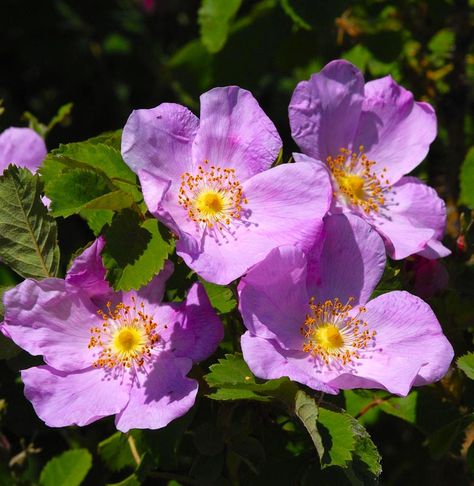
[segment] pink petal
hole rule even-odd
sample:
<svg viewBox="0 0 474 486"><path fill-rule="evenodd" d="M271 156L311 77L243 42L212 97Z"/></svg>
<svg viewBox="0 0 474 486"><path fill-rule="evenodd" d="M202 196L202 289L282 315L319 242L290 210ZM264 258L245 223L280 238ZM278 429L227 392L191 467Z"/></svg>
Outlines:
<svg viewBox="0 0 474 486"><path fill-rule="evenodd" d="M358 69L347 61L337 60L329 63L318 74L313 74L309 81L300 82L294 92L289 107L289 114L292 136L303 152L308 155L324 162L329 155L337 156L341 148L350 148L355 135L362 107L364 86L364 78Z"/></svg>
<svg viewBox="0 0 474 486"><path fill-rule="evenodd" d="M431 143L437 135L437 124L435 112L429 104L414 101L412 93L398 85L390 76L386 77L369 82L365 86L365 97L357 134L354 144L356 148L363 145L368 158L376 162L374 170L379 173L383 168L387 168L387 177L392 185L404 175L408 173L414 168L426 157Z"/></svg>
<svg viewBox="0 0 474 486"><path fill-rule="evenodd" d="M130 384L127 380L115 379L101 368L97 369L94 368L70 374L58 371L48 366L41 366L21 371L22 379L25 385L25 396L31 401L38 416L50 427L62 427L72 425L84 426L103 417L120 412L126 405L129 399Z"/></svg>
<svg viewBox="0 0 474 486"><path fill-rule="evenodd" d="M94 362L93 351L88 349L89 340L91 336L90 329L101 324L102 320L97 314L96 309L84 293L69 285L64 280L49 278L41 281L26 280L4 294L5 314L4 327L15 343L33 355L43 355L46 363L58 370L72 371L88 368Z"/></svg>
<svg viewBox="0 0 474 486"><path fill-rule="evenodd" d="M378 232L384 237L388 254L395 259L402 259L412 254L421 252L432 239L439 227L444 224L446 217L445 204L438 196L435 190L413 177L404 177L387 192L385 205L378 214L372 214L366 219L375 226Z"/></svg>
<svg viewBox="0 0 474 486"><path fill-rule="evenodd" d="M11 164L26 168L35 173L39 166L46 156L47 152L46 146L44 140L33 130L29 128L23 128L11 127L0 134L0 174Z"/></svg>
<svg viewBox="0 0 474 486"><path fill-rule="evenodd" d="M79 288L91 297L102 295L113 292L105 278L106 271L102 262L101 253L105 245L105 241L103 237L99 237L80 255L76 257L66 275L66 282Z"/></svg>
<svg viewBox="0 0 474 486"><path fill-rule="evenodd" d="M241 337L241 344L244 358L252 372L258 377L264 379L277 379L285 376L293 380L310 387L310 388L332 394L337 394L339 390L335 387L324 383L320 369L315 364L314 360L311 355L302 351L288 350L281 348L276 341L262 338L253 335L248 331Z"/></svg>
<svg viewBox="0 0 474 486"><path fill-rule="evenodd" d="M329 299L337 298L345 304L351 296L354 300L352 305L366 302L369 298L380 279L384 270L386 261L384 244L380 236L362 219L355 215L347 214L345 215L333 215L325 217L325 237L323 249L319 262L315 266L317 270L313 275L309 275L309 292L319 303Z"/></svg>
<svg viewBox="0 0 474 486"><path fill-rule="evenodd" d="M277 340L282 347L289 349L298 349L303 345L303 339L300 330L307 312L310 298L306 290L307 268L307 260L303 252L293 246L282 246L271 251L265 259L250 270L247 275L242 278L238 287L239 297L239 309L242 315L244 324L251 333L263 338Z"/></svg>
<svg viewBox="0 0 474 486"><path fill-rule="evenodd" d="M408 394L412 385L430 383L441 379L447 371L453 357L453 350L443 333L438 321L429 306L419 298L402 291L394 291L377 297L366 305L367 312L362 315L362 319L367 322L370 330L376 332L375 347L364 351L360 359L355 360L354 369L332 380L328 380L328 384L343 388L353 388L360 387L363 380L369 380L373 387L385 389L392 393L403 396ZM356 380L352 381L354 375Z"/></svg>
<svg viewBox="0 0 474 486"><path fill-rule="evenodd" d="M191 147L197 132L199 121L188 109L180 105L171 103L163 103L155 108L136 110L132 112L124 128L122 136L122 155L125 161L134 172L144 169L166 180L179 180L182 173L192 169Z"/></svg>
<svg viewBox="0 0 474 486"><path fill-rule="evenodd" d="M211 165L230 168L235 168L238 179L242 182L248 178L269 168L278 156L282 143L277 131L274 125L261 108L251 93L236 86L230 86L221 88L215 88L203 94L200 99L201 103L201 113L199 130L193 146L193 160L196 165L202 164L207 159Z"/></svg>
<svg viewBox="0 0 474 486"><path fill-rule="evenodd" d="M155 429L164 427L173 420L185 414L194 404L199 384L194 380L187 378L186 375L191 368L192 363L190 359L182 358L173 358L162 355L155 361L151 370L146 376L140 375L140 379L135 381L130 392L130 400L125 408L116 418L116 428L124 433L133 428L148 429Z"/></svg>

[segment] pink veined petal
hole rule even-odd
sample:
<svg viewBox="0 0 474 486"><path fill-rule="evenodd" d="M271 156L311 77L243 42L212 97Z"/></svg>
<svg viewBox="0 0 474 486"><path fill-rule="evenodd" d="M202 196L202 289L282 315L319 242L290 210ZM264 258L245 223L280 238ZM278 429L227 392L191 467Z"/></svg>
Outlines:
<svg viewBox="0 0 474 486"><path fill-rule="evenodd" d="M355 135L362 108L364 87L364 79L359 70L349 62L341 60L329 62L319 73L312 75L309 81L303 81L298 84L293 94L289 107L289 116L292 135L294 139L304 153L325 162L328 156L337 156L341 148L350 148Z"/></svg>
<svg viewBox="0 0 474 486"><path fill-rule="evenodd" d="M178 181L182 173L192 169L192 143L197 133L199 122L198 118L190 111L181 105L170 103L164 103L152 109L133 110L124 128L122 138L122 156L129 167L136 173L143 169L165 180Z"/></svg>
<svg viewBox="0 0 474 486"><path fill-rule="evenodd" d="M130 394L130 400L124 410L116 416L116 428L124 433L133 428L148 429L155 429L164 427L173 420L185 414L194 404L198 388L197 381L185 377L192 365L192 360L185 358L173 358L164 354L157 358L147 376L140 375L139 379L134 381Z"/></svg>
<svg viewBox="0 0 474 486"><path fill-rule="evenodd" d="M103 417L120 412L126 405L129 399L130 381L119 379L114 379L101 368L93 368L70 374L58 371L48 366L41 366L21 371L22 379L25 385L25 396L32 404L38 416L50 427L62 427L72 425L84 426Z"/></svg>
<svg viewBox="0 0 474 486"><path fill-rule="evenodd" d="M372 229L370 225L357 216L349 214L325 216L325 238L322 253L315 267L317 272L308 275L308 285L309 293L314 296L317 302L338 298L342 303L346 303L349 298L353 298L352 305L367 302L380 279L384 270L386 261L385 250L383 241L376 231ZM311 254L308 259L313 259Z"/></svg>
<svg viewBox="0 0 474 486"><path fill-rule="evenodd" d="M90 329L101 324L101 319L96 312L96 307L92 305L87 295L62 280L54 278L50 278L40 281L28 279L4 294L5 314L4 327L15 343L33 355L43 355L46 363L58 370L67 371L74 371L88 368L94 361L93 352L88 347L91 335Z"/></svg>
<svg viewBox="0 0 474 486"><path fill-rule="evenodd" d="M313 358L309 354L302 351L282 349L276 341L255 336L248 331L241 338L241 344L244 358L252 372L258 377L264 379L277 379L285 376L293 380L310 387L310 388L332 394L337 394L339 390L337 388L322 382L320 369L315 363Z"/></svg>
<svg viewBox="0 0 474 486"><path fill-rule="evenodd" d="M398 85L390 75L370 82L365 85L365 97L358 129L354 144L356 149L362 144L369 159L375 162L374 171L379 173L387 167L387 174L390 184L394 184L404 175L408 173L413 169L426 157L431 143L437 135L437 124L435 112L429 104L422 102L415 102L412 93Z"/></svg>
<svg viewBox="0 0 474 486"><path fill-rule="evenodd" d="M255 264L262 260L272 249L281 245L292 244L303 250L309 250L321 235L322 227L322 218L330 205L331 190L327 172L324 168L308 163L281 165L259 174L246 181L243 185L244 194L248 201L244 206L241 220L231 224L228 232L226 228L214 238L208 234L199 242L193 242L191 238L181 238L177 244L177 252L191 268L208 281L220 284L226 284L239 277Z"/></svg>
<svg viewBox="0 0 474 486"><path fill-rule="evenodd" d="M264 338L277 340L282 347L289 349L298 349L303 345L303 339L300 330L308 311L310 298L306 290L307 268L307 261L303 252L293 246L286 245L272 250L264 260L252 268L242 279L238 287L239 297L239 309L242 315L244 324L253 335Z"/></svg>
<svg viewBox="0 0 474 486"><path fill-rule="evenodd" d="M26 168L35 173L46 156L47 152L46 146L44 140L33 130L29 128L23 128L11 127L0 133L0 176L10 163Z"/></svg>
<svg viewBox="0 0 474 486"><path fill-rule="evenodd" d="M360 387L364 380L370 381L373 387L385 389L392 393L403 396L407 395L414 384L432 383L442 378L447 371L454 355L453 350L443 333L438 321L429 306L419 298L401 290L384 294L366 304L367 312L360 317L368 323L369 331L376 331L375 346L363 351L360 359L355 359L353 368L343 373L335 373L332 378L328 372L328 384L342 388L353 388ZM353 382L352 377L356 378Z"/></svg>
<svg viewBox="0 0 474 486"><path fill-rule="evenodd" d="M104 295L113 292L105 278L106 272L105 268L102 262L101 253L105 245L105 238L99 237L80 255L74 260L64 279L70 284L78 287L91 297Z"/></svg>
<svg viewBox="0 0 474 486"><path fill-rule="evenodd" d="M366 218L384 238L388 254L395 259L402 259L412 254L417 253L424 249L427 243L431 241L440 225L444 225L446 215L444 202L440 199L435 190L413 177L404 177L385 194L386 203L376 215L372 213Z"/></svg>
<svg viewBox="0 0 474 486"><path fill-rule="evenodd" d="M282 145L281 140L274 125L261 108L251 93L236 86L215 88L203 94L200 99L201 103L200 126L193 147L193 160L196 166L207 160L212 165L235 169L237 176L241 183L248 178L269 168L277 157Z"/></svg>
<svg viewBox="0 0 474 486"><path fill-rule="evenodd" d="M223 337L224 331L220 320L211 305L203 287L200 283L194 283L190 289L186 298L183 302L157 305L145 305L145 312L150 314L158 325L157 331L160 336L159 346L164 350L172 352L174 356L189 358L195 362L203 361L214 352Z"/></svg>

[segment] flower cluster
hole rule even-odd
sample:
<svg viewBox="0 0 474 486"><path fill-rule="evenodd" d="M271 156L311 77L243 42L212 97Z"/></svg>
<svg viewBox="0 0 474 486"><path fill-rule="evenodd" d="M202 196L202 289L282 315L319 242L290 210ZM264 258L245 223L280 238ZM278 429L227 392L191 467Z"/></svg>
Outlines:
<svg viewBox="0 0 474 486"><path fill-rule="evenodd" d="M358 70L346 61L335 61L297 86L288 109L292 134L303 153L294 153L294 163L273 165L283 146L276 129L250 92L234 86L214 89L202 95L200 119L182 105L164 103L154 108L133 111L125 125L122 138L122 158L138 176L148 210L177 236L176 253L203 279L218 284L228 284L241 277L237 287L240 314L248 331L241 337L242 355L255 375L266 380L286 376L313 389L335 394L341 389L364 387L384 389L403 396L413 387L441 379L451 363L453 351L428 303L404 291L389 292L370 299L386 265L386 253L395 260L410 256L424 263L423 269L436 267L435 259L450 253L441 243L446 217L444 204L432 188L407 174L423 160L436 134L435 112L428 104L414 101L413 96L388 77L366 83ZM117 429L160 428L193 407L199 383L187 376L193 364L210 357L223 337L223 328L200 283L193 283L183 303L162 303L165 284L173 269L169 261L146 287L128 292L114 292L107 282L101 256L105 238L100 237L72 263L65 279L26 280L4 295L5 319L1 330L29 353L42 356L47 364L22 371L26 395L41 418L50 426L84 425L108 415L115 415ZM0 137L0 160L30 163L23 149L1 144L6 132Z"/></svg>

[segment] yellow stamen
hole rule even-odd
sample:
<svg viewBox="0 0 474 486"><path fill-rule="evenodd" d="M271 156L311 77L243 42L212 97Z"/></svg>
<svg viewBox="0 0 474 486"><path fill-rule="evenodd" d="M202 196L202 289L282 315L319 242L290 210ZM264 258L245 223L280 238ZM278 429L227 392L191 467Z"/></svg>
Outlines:
<svg viewBox="0 0 474 486"><path fill-rule="evenodd" d="M193 221L203 224L209 228L223 229L224 225L229 226L232 221L240 220L243 206L247 201L243 194L242 186L235 176L235 169L218 167L214 165L210 166L206 160L203 165L198 166L197 173L193 175L187 172L181 175L181 184L178 196L178 202L187 212L189 218Z"/></svg>
<svg viewBox="0 0 474 486"><path fill-rule="evenodd" d="M155 344L161 339L156 331L157 325L144 311L144 303L137 306L133 297L131 306L119 302L113 310L110 302L107 303L107 312L97 311L103 320L101 326L91 328L91 336L88 348L98 348L97 358L93 363L94 367L113 368L119 366L127 368L136 367L141 367L150 356Z"/></svg>
<svg viewBox="0 0 474 486"><path fill-rule="evenodd" d="M328 300L323 303L315 304L313 298L309 304L310 310L300 331L305 338L302 350L320 358L327 365L337 363L345 365L360 357L360 350L367 348L375 337L375 331L369 331L367 323L358 317L367 310L363 307L359 307L357 315L349 316L352 307L349 303L354 299L350 298L348 303L344 305L337 298L333 300Z"/></svg>
<svg viewBox="0 0 474 486"><path fill-rule="evenodd" d="M377 212L381 206L385 204L384 192L389 184L389 182L385 175L386 168L378 175L371 169L375 165L375 161L370 161L364 153L364 147L360 145L358 153L352 152L344 148L340 149L340 154L336 157L328 156L327 162L339 191L335 191L335 196L339 195L349 204L356 207L360 207L367 215L372 211Z"/></svg>

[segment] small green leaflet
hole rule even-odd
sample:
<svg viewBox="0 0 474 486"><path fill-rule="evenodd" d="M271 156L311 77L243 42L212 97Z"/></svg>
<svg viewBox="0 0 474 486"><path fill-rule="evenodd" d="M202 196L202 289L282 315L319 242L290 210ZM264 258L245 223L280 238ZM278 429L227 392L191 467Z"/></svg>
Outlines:
<svg viewBox="0 0 474 486"><path fill-rule="evenodd" d="M470 352L458 358L456 362L458 367L459 368L466 374L468 378L473 379L474 379L474 353Z"/></svg>

